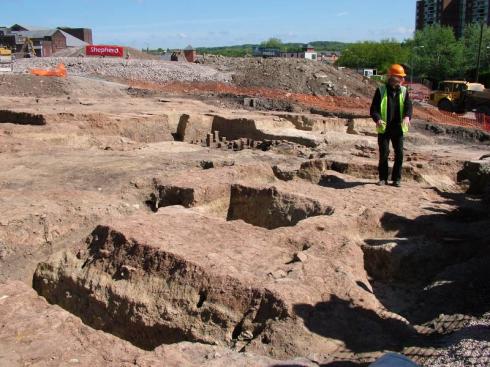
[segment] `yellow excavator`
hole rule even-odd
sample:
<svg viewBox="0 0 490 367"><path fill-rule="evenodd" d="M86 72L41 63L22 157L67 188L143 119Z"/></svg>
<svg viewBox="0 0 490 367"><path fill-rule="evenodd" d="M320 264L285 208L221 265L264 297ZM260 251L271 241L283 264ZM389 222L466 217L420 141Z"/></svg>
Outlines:
<svg viewBox="0 0 490 367"><path fill-rule="evenodd" d="M27 37L25 37L24 43L19 53L21 58L33 58L37 56L34 47L34 45L31 39Z"/></svg>
<svg viewBox="0 0 490 367"><path fill-rule="evenodd" d="M478 83L471 83L464 81L442 81L439 85L438 90L432 92L430 95L429 103L444 111L462 113L470 111L481 112L490 115L490 89L485 89L485 85Z"/></svg>

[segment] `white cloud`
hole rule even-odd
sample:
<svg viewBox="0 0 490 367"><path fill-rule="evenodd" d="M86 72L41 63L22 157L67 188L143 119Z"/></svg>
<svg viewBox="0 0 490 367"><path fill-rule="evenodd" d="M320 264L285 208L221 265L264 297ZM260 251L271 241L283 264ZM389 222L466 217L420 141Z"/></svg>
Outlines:
<svg viewBox="0 0 490 367"><path fill-rule="evenodd" d="M287 42L291 40L299 38L300 35L297 33L290 31L288 32L282 33L278 33L274 34L274 37L277 38L281 39L282 41Z"/></svg>
<svg viewBox="0 0 490 367"><path fill-rule="evenodd" d="M337 13L336 16L339 17L345 16L349 14L349 13L345 11L343 12Z"/></svg>
<svg viewBox="0 0 490 367"><path fill-rule="evenodd" d="M402 27L398 27L379 29L372 29L368 30L368 35L377 39L384 39L391 38L402 39L410 37L413 35L414 29L409 27L405 27L401 26Z"/></svg>
<svg viewBox="0 0 490 367"><path fill-rule="evenodd" d="M394 32L399 34L402 35L411 35L414 31L414 29L413 28L403 27L399 27L394 30Z"/></svg>

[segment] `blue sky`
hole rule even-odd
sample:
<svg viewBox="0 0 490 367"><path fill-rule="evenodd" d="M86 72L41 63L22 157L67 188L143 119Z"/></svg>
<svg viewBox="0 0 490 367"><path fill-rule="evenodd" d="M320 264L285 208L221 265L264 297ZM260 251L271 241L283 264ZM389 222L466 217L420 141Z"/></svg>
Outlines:
<svg viewBox="0 0 490 367"><path fill-rule="evenodd" d="M95 43L118 44L136 47L165 48L185 47L189 44L196 46L217 46L260 42L271 37L277 37L286 42L305 42L319 40L343 41L378 40L385 38L405 39L412 35L415 21L415 0L159 0L0 0L0 25L8 26L15 23L46 27L65 26L93 28Z"/></svg>

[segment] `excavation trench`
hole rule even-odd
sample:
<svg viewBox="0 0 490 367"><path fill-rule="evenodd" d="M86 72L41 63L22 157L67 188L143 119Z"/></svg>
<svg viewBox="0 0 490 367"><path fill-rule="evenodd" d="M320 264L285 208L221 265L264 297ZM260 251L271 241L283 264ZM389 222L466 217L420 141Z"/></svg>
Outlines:
<svg viewBox="0 0 490 367"><path fill-rule="evenodd" d="M297 177L325 187L345 188L349 188L349 184L331 174L335 172L361 179L377 180L379 175L377 164L370 161L350 161L333 158L321 158L319 159L312 159L301 164L300 167L284 166L274 166L273 171L276 178L282 181L290 181ZM426 176L421 173L420 170L409 165L405 165L402 169L402 175L404 179L413 180L419 182L424 182Z"/></svg>
<svg viewBox="0 0 490 367"><path fill-rule="evenodd" d="M326 158L320 159L313 159L302 164L295 174L299 177L322 185L328 186L330 182L326 178L328 171L333 171L355 177L366 179L377 179L378 175L378 169L377 164L371 161L362 161L357 162ZM405 165L402 169L402 176L406 179L412 179L419 182L424 180L418 170L411 166Z"/></svg>
<svg viewBox="0 0 490 367"><path fill-rule="evenodd" d="M46 120L44 115L24 112L19 112L8 110L0 110L0 123L9 123L25 125L46 125Z"/></svg>
<svg viewBox="0 0 490 367"><path fill-rule="evenodd" d="M365 125L362 119L351 120L334 118L326 118L284 114L272 116L260 116L252 118L241 118L217 115L184 114L178 119L176 131L174 136L177 141L205 143L210 133L213 137L212 143L216 144L224 140L228 142L243 139L258 141L270 140L285 141L304 146L314 148L324 142L324 138L319 134L327 131L346 132L354 129L354 126L361 127ZM214 139L219 134L219 140Z"/></svg>
<svg viewBox="0 0 490 367"><path fill-rule="evenodd" d="M297 130L298 134L285 134L279 129L263 129L258 121L251 119L233 119L220 116L214 116L211 128L211 132L218 131L220 135L224 137L228 140L248 139L260 141L261 140L284 140L308 147L315 147L319 145L321 141L311 136L305 136L301 134L301 131L293 127L292 123L289 123L293 129Z"/></svg>
<svg viewBox="0 0 490 367"><path fill-rule="evenodd" d="M411 220L391 213L384 213L380 219L381 227L386 233L386 238L366 238L362 247L367 271L375 280L402 282L426 281L446 267L459 262L467 261L487 247L483 244L486 238L483 229L488 218L488 213L481 207L472 204L471 208L457 208L450 212L424 215Z"/></svg>
<svg viewBox="0 0 490 367"><path fill-rule="evenodd" d="M178 205L183 206L187 208L194 206L197 200L196 195L196 190L191 187L184 187L172 185L158 185L153 193L151 193L149 198L145 203L155 212L157 212L159 208L170 206Z"/></svg>
<svg viewBox="0 0 490 367"><path fill-rule="evenodd" d="M284 227L294 226L299 222L310 217L334 214L334 208L323 202L300 195L292 194L279 190L275 187L255 187L238 184L231 184L222 194L221 199L227 199L224 195L229 195L226 221L242 220L252 225L268 229L273 229ZM199 200L199 190L195 188L170 185L164 185L158 187L146 203L156 213L159 208L176 205L180 205L187 208L206 203L206 200ZM214 196L209 200L219 200L218 196Z"/></svg>
<svg viewBox="0 0 490 367"><path fill-rule="evenodd" d="M284 319L287 315L286 305L268 290L250 287L231 277L224 277L208 270L170 251L140 242L109 226L98 226L87 239L87 243L76 252L69 251L58 254L48 262L39 264L33 279L33 287L51 303L57 304L78 316L87 324L118 336L142 348L150 350L160 345L185 341L222 345L231 347L236 340L250 340L256 338L266 327L268 321Z"/></svg>
<svg viewBox="0 0 490 367"><path fill-rule="evenodd" d="M480 209L471 214L471 210L458 209L445 215L439 214L423 216L410 220L387 213L381 218L382 227L387 231L387 238L366 238L361 247L364 254L364 267L370 277L374 293L386 308L403 316L414 324L424 324L438 332L436 319L443 315L479 315L490 307L490 297L481 294L488 294L488 285L484 279L488 278L488 269L490 265L490 250L488 242L488 214ZM393 237L394 230L398 232L397 236Z"/></svg>
<svg viewBox="0 0 490 367"><path fill-rule="evenodd" d="M242 220L253 225L269 229L273 229L281 227L294 226L299 222L310 217L325 215L332 215L334 212L334 208L330 206L313 199L299 195L291 194L283 192L274 187L259 188L251 187L236 184L231 186L230 204L227 216L227 220Z"/></svg>

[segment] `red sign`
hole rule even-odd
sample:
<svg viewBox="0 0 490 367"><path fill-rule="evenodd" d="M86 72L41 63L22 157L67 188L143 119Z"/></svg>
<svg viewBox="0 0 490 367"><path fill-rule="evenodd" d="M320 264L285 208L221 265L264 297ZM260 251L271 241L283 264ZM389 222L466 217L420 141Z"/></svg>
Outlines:
<svg viewBox="0 0 490 367"><path fill-rule="evenodd" d="M89 56L104 56L119 57L123 57L124 53L124 48L119 46L94 45L87 45L86 48L86 55Z"/></svg>

